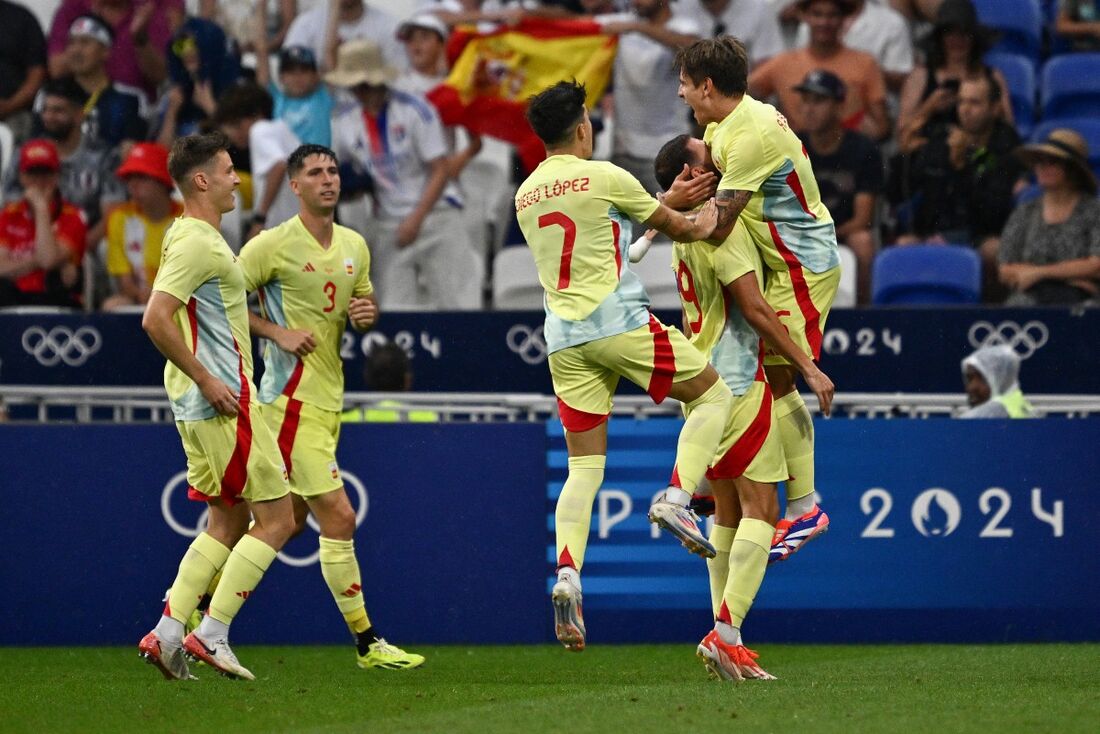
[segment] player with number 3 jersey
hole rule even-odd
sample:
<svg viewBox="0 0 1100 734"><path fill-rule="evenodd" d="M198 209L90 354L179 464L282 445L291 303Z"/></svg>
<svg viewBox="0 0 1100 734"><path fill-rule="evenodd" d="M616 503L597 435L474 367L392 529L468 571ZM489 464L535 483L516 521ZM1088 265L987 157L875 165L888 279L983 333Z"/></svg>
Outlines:
<svg viewBox="0 0 1100 734"><path fill-rule="evenodd" d="M378 636L365 610L360 571L353 544L356 522L336 460L344 384L340 345L346 322L361 332L373 326L378 314L370 278L370 254L364 239L351 229L335 224L333 218L341 187L335 153L320 145L302 145L289 156L287 167L290 188L300 201L299 214L247 242L239 257L248 290L259 293L263 318L251 313L250 330L265 339L263 355L265 370L259 390L262 417L275 435L288 471L298 532L311 512L320 525L320 570L355 640L358 665L363 668L404 669L422 665L424 657L402 651Z"/></svg>

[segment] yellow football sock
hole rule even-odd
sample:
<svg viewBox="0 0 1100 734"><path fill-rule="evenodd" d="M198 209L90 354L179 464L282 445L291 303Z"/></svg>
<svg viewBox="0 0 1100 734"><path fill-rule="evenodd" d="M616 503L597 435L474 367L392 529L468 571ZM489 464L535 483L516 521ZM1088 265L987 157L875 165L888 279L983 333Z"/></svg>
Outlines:
<svg viewBox="0 0 1100 734"><path fill-rule="evenodd" d="M208 612L211 617L227 625L231 623L245 601L253 591L276 556L276 550L254 536L245 534L236 544L222 570L222 578L212 598Z"/></svg>
<svg viewBox="0 0 1100 734"><path fill-rule="evenodd" d="M165 615L185 624L198 605L208 586L230 556L231 550L204 532L198 535L188 549L180 563L177 576L172 585L164 611Z"/></svg>
<svg viewBox="0 0 1100 734"><path fill-rule="evenodd" d="M679 434L675 466L683 490L690 495L695 490L715 456L718 444L723 434L731 406L732 394L724 382L720 378L700 397L685 405L686 420Z"/></svg>
<svg viewBox="0 0 1100 734"><path fill-rule="evenodd" d="M207 586L206 595L210 596L212 597L216 590L222 576L222 572L220 568L219 569L212 578ZM228 557L227 553L226 557Z"/></svg>
<svg viewBox="0 0 1100 734"><path fill-rule="evenodd" d="M557 556L557 566L571 566L579 571L582 567L590 528L593 502L603 481L606 459L602 454L568 458L568 476L557 502L555 514L555 525Z"/></svg>
<svg viewBox="0 0 1100 734"><path fill-rule="evenodd" d="M353 634L364 632L371 627L361 590L361 574L354 550L353 540L338 540L321 537L319 541L320 545L320 562L322 575L336 602L337 606Z"/></svg>
<svg viewBox="0 0 1100 734"><path fill-rule="evenodd" d="M723 597L729 571L729 557L731 548L737 528L733 527L720 526L715 524L709 538L717 553L715 557L706 560L709 575L713 614L717 616Z"/></svg>
<svg viewBox="0 0 1100 734"><path fill-rule="evenodd" d="M786 496L788 504L813 494L815 490L814 461L814 429L811 416L801 396L796 390L774 401L775 411L782 444L790 478L786 483Z"/></svg>
<svg viewBox="0 0 1100 734"><path fill-rule="evenodd" d="M752 604L765 573L771 542L775 528L763 520L751 518L741 518L729 555L729 575L723 595L723 603L717 618L739 629Z"/></svg>

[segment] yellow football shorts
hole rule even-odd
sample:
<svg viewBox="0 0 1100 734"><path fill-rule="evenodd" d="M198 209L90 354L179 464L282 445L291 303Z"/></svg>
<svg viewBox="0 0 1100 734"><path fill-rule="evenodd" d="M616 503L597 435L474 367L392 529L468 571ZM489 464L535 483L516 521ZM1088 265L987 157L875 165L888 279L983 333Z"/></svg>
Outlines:
<svg viewBox="0 0 1100 734"><path fill-rule="evenodd" d="M766 381L755 381L743 395L735 396L723 435L717 450L714 463L709 467L706 475L708 479L734 479L743 475L755 481L765 483L785 481L788 477L788 471L774 415L773 398L770 386ZM690 415L690 410L685 407L685 416Z"/></svg>
<svg viewBox="0 0 1100 734"><path fill-rule="evenodd" d="M187 460L187 474L190 498L200 501L219 496L231 505L243 500L259 502L277 499L287 494L289 490L287 473L272 434L259 415L258 403L246 403L237 417L219 416L204 420L176 422Z"/></svg>
<svg viewBox="0 0 1100 734"><path fill-rule="evenodd" d="M768 271L764 297L788 332L789 336L803 351L815 361L819 359L825 322L835 298L840 278L840 266L818 274L799 267L786 271ZM778 354L769 344L765 357L765 365L790 364L789 360Z"/></svg>
<svg viewBox="0 0 1100 734"><path fill-rule="evenodd" d="M307 499L342 488L343 484L335 455L341 424L339 412L327 410L281 395L274 402L260 405L261 416L273 435L277 436L278 448L288 471L291 491Z"/></svg>
<svg viewBox="0 0 1100 734"><path fill-rule="evenodd" d="M661 403L667 396L673 384L693 378L706 368L707 360L678 329L666 326L651 315L649 324L628 332L560 350L548 356L554 390L558 400L561 421L567 431L580 432L594 428L606 420L612 408L612 398L620 377L624 377L646 390L655 403Z"/></svg>

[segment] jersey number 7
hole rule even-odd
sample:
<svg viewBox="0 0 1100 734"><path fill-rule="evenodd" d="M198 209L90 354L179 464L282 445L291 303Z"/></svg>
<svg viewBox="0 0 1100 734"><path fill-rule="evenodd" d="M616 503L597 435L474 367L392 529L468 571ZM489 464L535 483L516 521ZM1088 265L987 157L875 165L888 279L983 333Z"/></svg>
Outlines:
<svg viewBox="0 0 1100 734"><path fill-rule="evenodd" d="M571 261L576 239L577 228L573 220L561 212L551 212L539 216L538 223L540 229L552 226L559 226L564 230L563 246L559 270L559 276L557 290L563 290L569 287L571 274Z"/></svg>

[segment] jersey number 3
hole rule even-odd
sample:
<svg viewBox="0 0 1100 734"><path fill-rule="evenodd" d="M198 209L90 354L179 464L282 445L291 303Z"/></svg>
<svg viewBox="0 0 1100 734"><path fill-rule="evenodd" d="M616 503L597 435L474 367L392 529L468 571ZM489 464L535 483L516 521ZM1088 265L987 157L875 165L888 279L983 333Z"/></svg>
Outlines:
<svg viewBox="0 0 1100 734"><path fill-rule="evenodd" d="M323 312L326 313L332 312L335 308L335 298L337 290L336 286L332 281L328 281L323 285L323 290L329 301L328 305L323 308Z"/></svg>
<svg viewBox="0 0 1100 734"><path fill-rule="evenodd" d="M559 277L557 285L557 290L563 290L569 287L571 274L571 261L576 239L577 230L575 222L561 212L551 212L538 217L538 224L540 229L552 226L560 226L564 232L562 253L559 270Z"/></svg>

